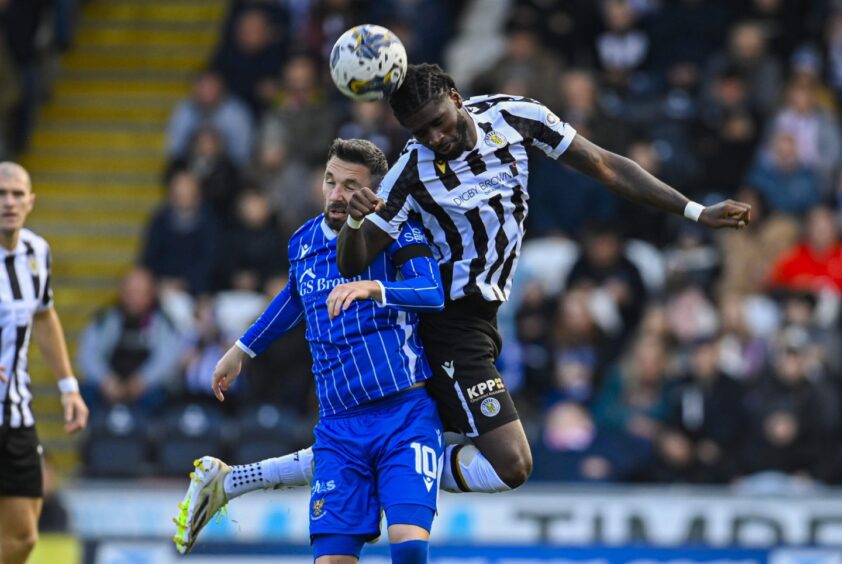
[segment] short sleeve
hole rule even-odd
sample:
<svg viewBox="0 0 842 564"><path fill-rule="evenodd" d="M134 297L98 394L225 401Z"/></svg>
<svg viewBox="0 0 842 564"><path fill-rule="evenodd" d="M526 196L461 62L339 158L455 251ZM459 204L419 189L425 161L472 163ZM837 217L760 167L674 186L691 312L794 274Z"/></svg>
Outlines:
<svg viewBox="0 0 842 564"><path fill-rule="evenodd" d="M505 121L521 135L526 145L530 145L539 149L551 158L556 159L566 151L576 135L575 129L569 124L563 121L554 113L544 105L534 100L522 99L508 104L499 111Z"/></svg>
<svg viewBox="0 0 842 564"><path fill-rule="evenodd" d="M432 250L420 224L413 220L408 220L401 228L399 235L387 250L389 257L395 265L399 266L416 257L432 257Z"/></svg>
<svg viewBox="0 0 842 564"><path fill-rule="evenodd" d="M381 210L366 217L387 233L394 239L398 240L403 225L407 220L409 212L413 210L413 201L412 194L423 187L418 172L418 151L411 149L402 155L398 162L391 168L382 181L377 195L384 200L385 204Z"/></svg>

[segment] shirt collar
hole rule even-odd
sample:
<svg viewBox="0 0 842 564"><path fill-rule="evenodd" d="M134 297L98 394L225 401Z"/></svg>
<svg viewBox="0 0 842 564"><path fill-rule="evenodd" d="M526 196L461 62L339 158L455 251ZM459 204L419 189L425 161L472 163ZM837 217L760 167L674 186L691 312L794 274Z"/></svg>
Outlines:
<svg viewBox="0 0 842 564"><path fill-rule="evenodd" d="M326 218L323 218L320 226L323 233L328 241L334 240L337 236L332 229L328 226L326 222Z"/></svg>

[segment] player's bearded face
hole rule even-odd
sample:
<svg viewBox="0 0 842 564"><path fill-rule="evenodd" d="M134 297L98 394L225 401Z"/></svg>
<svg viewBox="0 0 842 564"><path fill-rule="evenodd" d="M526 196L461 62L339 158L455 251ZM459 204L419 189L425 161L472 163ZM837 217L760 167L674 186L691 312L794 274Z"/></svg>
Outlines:
<svg viewBox="0 0 842 564"><path fill-rule="evenodd" d="M371 186L372 180L370 172L364 165L344 161L334 156L327 163L322 187L325 200L324 215L327 226L337 232L341 229L347 218L347 207L353 192L365 186Z"/></svg>

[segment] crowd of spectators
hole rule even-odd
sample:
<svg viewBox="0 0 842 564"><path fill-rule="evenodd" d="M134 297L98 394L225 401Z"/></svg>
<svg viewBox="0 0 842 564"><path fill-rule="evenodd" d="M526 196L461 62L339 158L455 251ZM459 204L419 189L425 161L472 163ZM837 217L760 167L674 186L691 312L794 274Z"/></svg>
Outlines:
<svg viewBox="0 0 842 564"><path fill-rule="evenodd" d="M752 203L752 224L742 232L710 232L693 223L623 201L592 180L538 154L531 161L527 234L511 300L501 308L500 327L506 343L499 363L529 432L535 459L533 480L740 483L746 487L837 482L842 474L842 354L839 307L842 290L841 198L842 6L832 0L805 2L778 0L511 0L505 21L484 35L504 38L497 60L456 79L463 95L498 92L537 98L591 140L624 155L701 203L733 198ZM349 104L330 84L324 59L336 37L354 23L386 24L404 39L411 61L450 64L447 47L466 34L473 1L302 1L234 0L215 53L194 80L192 94L174 107L168 127L165 201L150 221L138 266L125 279L119 304L100 313L83 337L79 366L95 402L139 410L182 409L185 420L196 415L183 406L212 405L208 383L215 361L285 282L287 238L303 221L321 212L322 166L329 141L336 136L369 138L393 161L408 137L383 102ZM315 416L308 352L302 333L284 339L246 368L247 375L224 404L227 418L249 418L271 404L306 428Z"/></svg>

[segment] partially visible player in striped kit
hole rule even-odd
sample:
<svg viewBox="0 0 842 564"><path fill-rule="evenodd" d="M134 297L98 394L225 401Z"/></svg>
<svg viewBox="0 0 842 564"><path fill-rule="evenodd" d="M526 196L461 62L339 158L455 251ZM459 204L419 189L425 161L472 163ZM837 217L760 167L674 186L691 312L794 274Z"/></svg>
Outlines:
<svg viewBox="0 0 842 564"><path fill-rule="evenodd" d="M37 343L47 364L57 379L64 411L65 429L68 433L77 432L87 426L88 410L79 393L79 386L73 375L60 320L54 308L50 276L50 248L45 240L24 227L27 216L32 211L35 199L29 175L23 167L11 162L1 162L0 167L0 270L0 425L0 563L16 564L25 562L37 540L37 526L42 504L42 455L31 405L32 397L28 367L28 348L32 338Z"/></svg>
<svg viewBox="0 0 842 564"><path fill-rule="evenodd" d="M260 354L276 339L303 320L311 350L320 414L313 447L294 455L293 470L307 475L300 483L312 480L310 531L317 563L355 562L364 543L379 536L381 508L386 513L394 563L426 563L427 541L436 508L440 464L444 446L441 425L435 405L424 386L431 373L417 333L418 313L437 311L444 305L444 296L438 267L421 229L407 222L399 236L360 275L348 280L340 275L335 261L337 232L345 223L348 200L355 191L375 183L388 170L385 155L371 142L359 140L335 140L330 149L324 178L325 212L302 226L289 241L289 284L219 362L212 378L218 399L239 375L244 358ZM226 500L264 483L279 465L269 461L231 468L213 457L204 457L196 462L196 470L177 519L178 531L174 539L180 552L189 552L200 530Z"/></svg>
<svg viewBox="0 0 842 564"><path fill-rule="evenodd" d="M357 191L351 199L348 220L339 237L337 261L344 276L353 276L363 270L381 250L399 236L402 225L412 217L421 221L439 262L448 300L443 312L422 316L420 332L434 375L428 386L437 403L446 429L466 434L474 445L448 445L441 487L450 491L500 492L522 485L531 473L531 454L523 428L506 386L495 365L502 344L496 325L497 308L508 297L522 241L524 221L528 210L528 161L526 148L531 146L597 180L619 195L664 211L680 214L713 228L744 228L750 220L750 206L729 200L704 208L644 171L635 162L590 143L539 102L521 97L494 94L463 100L452 78L436 65L410 65L405 80L389 101L397 118L414 136L384 179L377 194L367 189Z"/></svg>

